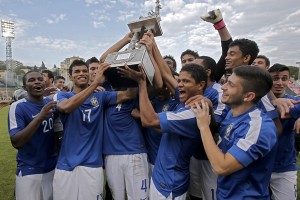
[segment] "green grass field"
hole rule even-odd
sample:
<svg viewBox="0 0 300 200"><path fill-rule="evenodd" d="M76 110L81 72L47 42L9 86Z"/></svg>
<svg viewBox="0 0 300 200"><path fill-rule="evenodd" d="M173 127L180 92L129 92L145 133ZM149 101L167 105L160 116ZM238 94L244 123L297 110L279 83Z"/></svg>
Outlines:
<svg viewBox="0 0 300 200"><path fill-rule="evenodd" d="M4 108L0 109L0 199L3 200L13 200L14 198L14 183L15 179L16 161L16 152L17 152L11 145L8 133L7 122L7 117L8 105Z"/></svg>
<svg viewBox="0 0 300 200"><path fill-rule="evenodd" d="M16 152L17 152L11 145L8 133L7 122L7 117L8 105L7 107L0 109L0 200L13 200L14 198L14 183L15 179L16 161ZM298 172L298 197L300 197L300 191L299 187L300 183L300 175ZM300 164L299 159L300 161L300 157L298 157L298 165Z"/></svg>

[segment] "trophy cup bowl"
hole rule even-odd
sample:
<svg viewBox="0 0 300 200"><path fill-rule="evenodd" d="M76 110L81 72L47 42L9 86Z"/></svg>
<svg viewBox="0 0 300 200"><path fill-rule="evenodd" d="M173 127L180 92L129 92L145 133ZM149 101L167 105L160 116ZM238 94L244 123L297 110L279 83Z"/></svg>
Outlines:
<svg viewBox="0 0 300 200"><path fill-rule="evenodd" d="M125 64L132 69L139 71L139 65L141 65L144 72L145 72L147 79L147 84L153 85L152 84L155 70L149 55L144 45L137 45L137 43L146 31L152 31L155 36L162 36L162 31L159 23L160 19L159 16L151 15L151 16L140 18L139 20L132 22L128 24L130 31L134 33L134 35L127 50L120 52L115 52L110 54L106 57L105 61L111 65L109 69L108 69L103 73L112 86L117 88L122 87L137 87L138 85L134 80L127 78L121 77L117 72L118 68L124 68Z"/></svg>

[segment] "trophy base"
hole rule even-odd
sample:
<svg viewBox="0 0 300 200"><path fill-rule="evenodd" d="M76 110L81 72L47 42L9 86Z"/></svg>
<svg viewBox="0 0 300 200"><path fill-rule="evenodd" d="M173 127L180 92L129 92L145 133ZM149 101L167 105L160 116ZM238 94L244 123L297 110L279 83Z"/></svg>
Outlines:
<svg viewBox="0 0 300 200"><path fill-rule="evenodd" d="M138 83L132 79L121 77L119 73L117 68L124 68L125 64L127 64L130 68L134 70L139 71L139 67L137 66L141 65L146 75L147 79L147 84L153 85L152 84L155 70L149 55L148 55L147 51L143 45L142 48L112 53L108 55L105 61L111 65L104 73L104 74L106 78L114 88L127 87L138 87Z"/></svg>

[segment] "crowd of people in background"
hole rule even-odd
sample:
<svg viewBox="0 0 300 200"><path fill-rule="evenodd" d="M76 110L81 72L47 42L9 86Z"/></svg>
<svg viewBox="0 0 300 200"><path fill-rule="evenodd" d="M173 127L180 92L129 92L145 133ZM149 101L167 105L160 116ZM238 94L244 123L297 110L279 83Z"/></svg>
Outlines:
<svg viewBox="0 0 300 200"><path fill-rule="evenodd" d="M159 200L169 199L184 200L188 197L192 200L239 199L270 199L274 200L297 199L297 172L296 155L299 150L300 116L300 98L287 94L287 86L290 79L290 72L287 66L277 63L272 65L267 57L259 54L259 46L255 41L245 38L233 39L218 8L200 17L203 21L211 23L220 37L222 52L218 61L205 54L189 49L181 52L181 70L172 55L162 56L153 34L147 31L139 41L146 49L155 70L153 83L149 84L143 66L133 70L128 64L117 69L122 78L134 81L138 87L127 88L123 86L114 87L106 75L111 65L104 61L109 53L117 52L132 41L133 34L129 33L114 44L98 58L92 57L86 61L76 60L71 63L69 69L69 77L73 86L67 87L64 76L56 76L49 70L27 72L23 77L23 88L14 92L14 101L9 108L8 119L9 134L13 148L18 149L15 194L17 200L64 200L75 199L86 200L93 199L138 200L142 199Z"/></svg>

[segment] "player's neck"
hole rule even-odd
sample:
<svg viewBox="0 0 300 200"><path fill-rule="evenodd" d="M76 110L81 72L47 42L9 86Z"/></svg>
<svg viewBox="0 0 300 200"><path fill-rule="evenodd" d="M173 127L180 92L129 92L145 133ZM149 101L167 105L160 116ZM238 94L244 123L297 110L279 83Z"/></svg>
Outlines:
<svg viewBox="0 0 300 200"><path fill-rule="evenodd" d="M230 105L232 114L234 117L240 115L244 113L253 107L256 104L254 104L250 102L244 102L243 104L237 105Z"/></svg>

